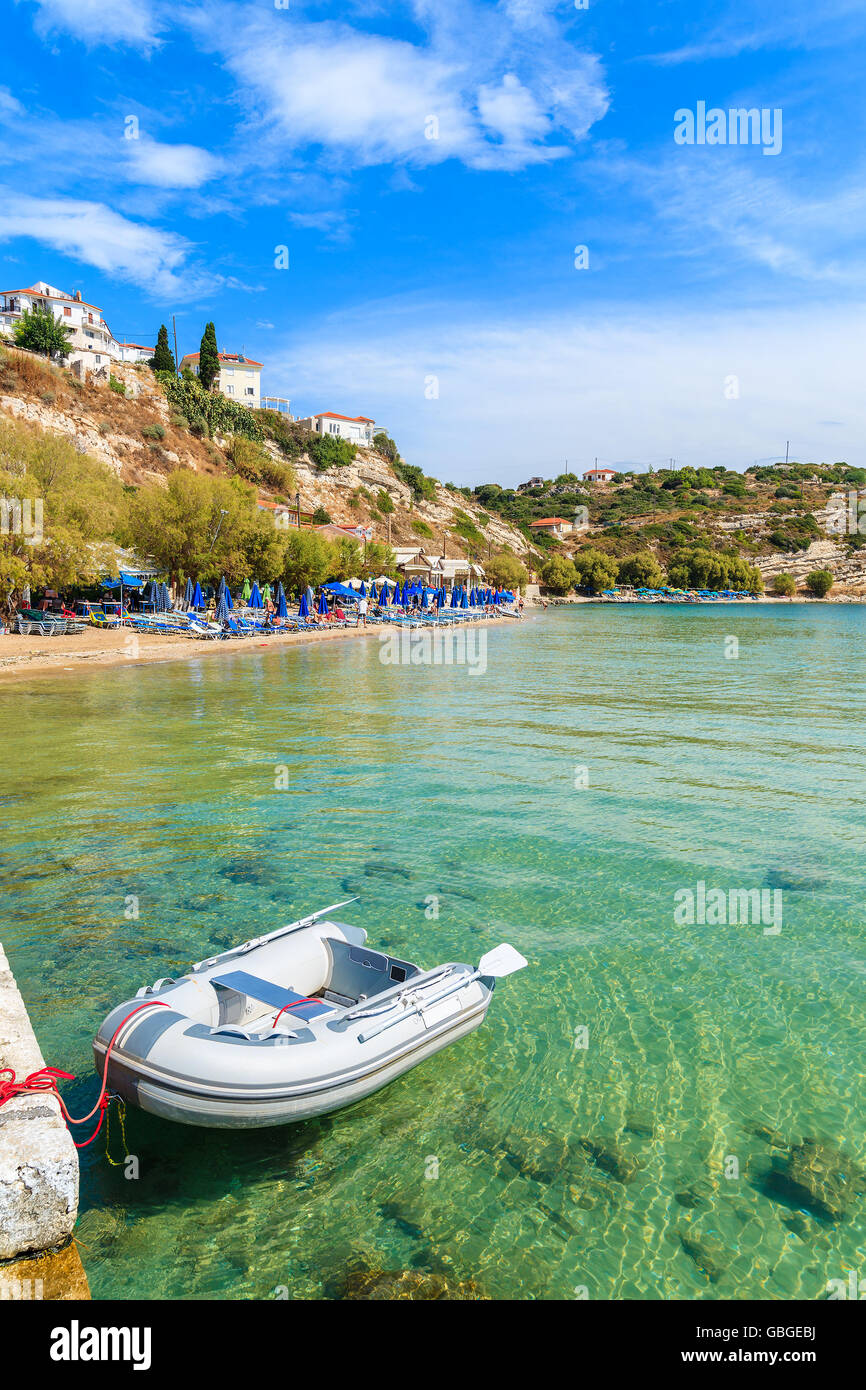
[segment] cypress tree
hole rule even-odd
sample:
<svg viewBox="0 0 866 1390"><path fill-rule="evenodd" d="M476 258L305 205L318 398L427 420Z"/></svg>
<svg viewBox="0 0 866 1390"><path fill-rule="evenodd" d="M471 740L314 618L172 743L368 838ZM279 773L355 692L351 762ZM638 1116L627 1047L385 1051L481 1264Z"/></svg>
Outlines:
<svg viewBox="0 0 866 1390"><path fill-rule="evenodd" d="M206 326L201 341L199 359L199 381L204 389L209 390L214 382L219 376L220 367L215 327L213 322L209 322Z"/></svg>
<svg viewBox="0 0 866 1390"><path fill-rule="evenodd" d="M176 370L174 357L169 347L167 327L163 323L160 327L154 354L148 363L154 371L165 371L175 374Z"/></svg>

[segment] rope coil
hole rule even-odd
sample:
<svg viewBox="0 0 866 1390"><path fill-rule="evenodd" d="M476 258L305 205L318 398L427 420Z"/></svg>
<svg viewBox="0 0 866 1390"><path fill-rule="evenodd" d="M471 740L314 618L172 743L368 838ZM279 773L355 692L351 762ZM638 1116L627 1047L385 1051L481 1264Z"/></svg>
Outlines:
<svg viewBox="0 0 866 1390"><path fill-rule="evenodd" d="M116 1041L123 1028L135 1014L146 1008L170 1006L162 1001L151 1000L136 1007L119 1024L110 1041L106 1051L104 1071L99 1095L95 1104L88 1114L78 1119L71 1116L58 1089L58 1080L74 1080L76 1076L52 1067L44 1067L30 1074L22 1081L17 1081L15 1071L11 1068L0 1068L0 1107L12 1099L23 1094L51 1093L55 1096L69 1125L79 1125L91 1120L98 1110L99 1118L96 1128L89 1139L74 1145L79 1149L89 1146L99 1133L111 1100L106 1094L109 1060Z"/></svg>

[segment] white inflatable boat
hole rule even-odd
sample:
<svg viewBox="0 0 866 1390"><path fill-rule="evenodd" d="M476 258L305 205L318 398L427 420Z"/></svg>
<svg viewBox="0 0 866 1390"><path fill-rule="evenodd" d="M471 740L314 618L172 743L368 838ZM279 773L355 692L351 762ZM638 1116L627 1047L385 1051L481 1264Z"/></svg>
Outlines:
<svg viewBox="0 0 866 1390"><path fill-rule="evenodd" d="M328 914L347 904L342 902L200 963L180 979L161 979L112 1011L102 1023L93 1045L96 1070L107 1077L108 1090L147 1111L186 1124L221 1128L273 1126L336 1110L364 1098L482 1023L497 979L525 966L526 959L503 943L483 957L476 968L454 962L428 970L366 947L366 931L332 919Z"/></svg>

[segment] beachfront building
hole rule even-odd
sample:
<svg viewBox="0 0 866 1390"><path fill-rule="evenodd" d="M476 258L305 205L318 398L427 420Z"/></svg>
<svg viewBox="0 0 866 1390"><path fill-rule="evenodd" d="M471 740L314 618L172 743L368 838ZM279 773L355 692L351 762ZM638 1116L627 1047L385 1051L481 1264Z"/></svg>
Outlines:
<svg viewBox="0 0 866 1390"><path fill-rule="evenodd" d="M584 472L582 476L585 481L607 483L611 482L616 475L616 470L602 467L602 468L595 467Z"/></svg>
<svg viewBox="0 0 866 1390"><path fill-rule="evenodd" d="M219 352L220 374L213 387L229 399L250 408L259 408L261 404L260 379L263 364L248 358L241 354ZM185 354L180 363L180 371L187 367L198 376L200 353Z"/></svg>
<svg viewBox="0 0 866 1390"><path fill-rule="evenodd" d="M531 523L530 529L538 533L552 536L559 539L571 534L573 527L572 523L562 518L554 516L537 520Z"/></svg>
<svg viewBox="0 0 866 1390"><path fill-rule="evenodd" d="M375 428L375 421L367 416L349 417L333 412L327 411L299 420L301 426L315 433L343 438L363 447L368 447L372 445Z"/></svg>
<svg viewBox="0 0 866 1390"><path fill-rule="evenodd" d="M114 338L98 307L83 300L81 292L68 293L46 282L38 281L28 288L0 291L0 333L12 338L16 323L20 321L24 312L38 306L49 311L70 330L70 349L65 359L68 366L81 362L87 369L107 373L112 360L126 360L121 357L121 348ZM152 349L141 349L151 355Z"/></svg>

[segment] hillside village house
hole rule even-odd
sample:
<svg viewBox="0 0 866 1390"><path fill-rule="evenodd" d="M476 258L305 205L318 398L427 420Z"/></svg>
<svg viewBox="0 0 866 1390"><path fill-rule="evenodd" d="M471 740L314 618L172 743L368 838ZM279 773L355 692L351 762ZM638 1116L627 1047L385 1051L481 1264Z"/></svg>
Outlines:
<svg viewBox="0 0 866 1390"><path fill-rule="evenodd" d="M237 353L218 353L220 370L215 386L224 396L250 408L259 408L261 403L260 384L262 364ZM185 354L179 365L181 371L187 366L198 376L200 353Z"/></svg>
<svg viewBox="0 0 866 1390"><path fill-rule="evenodd" d="M109 370L111 361L147 361L153 354L153 348L135 344L120 344L113 336L98 307L84 301L80 290L71 294L38 280L31 287L0 292L0 333L12 338L15 325L26 311L37 305L52 312L70 331L70 350L66 359L69 366L80 363L88 369L104 373Z"/></svg>
<svg viewBox="0 0 866 1390"><path fill-rule="evenodd" d="M606 483L611 482L616 475L616 470L608 468L598 468L596 467L583 473L582 477L585 481Z"/></svg>
<svg viewBox="0 0 866 1390"><path fill-rule="evenodd" d="M570 534L574 528L572 523L560 517L549 517L532 522L530 529L541 533L550 535L556 538L561 538Z"/></svg>
<svg viewBox="0 0 866 1390"><path fill-rule="evenodd" d="M518 494L523 493L532 489L539 488L544 486L544 479L541 477L532 477L527 481L518 485L516 491Z"/></svg>
<svg viewBox="0 0 866 1390"><path fill-rule="evenodd" d="M367 417L349 417L333 412L323 412L303 419L299 422L302 427L320 434L340 437L362 446L372 446L375 425L375 421Z"/></svg>

